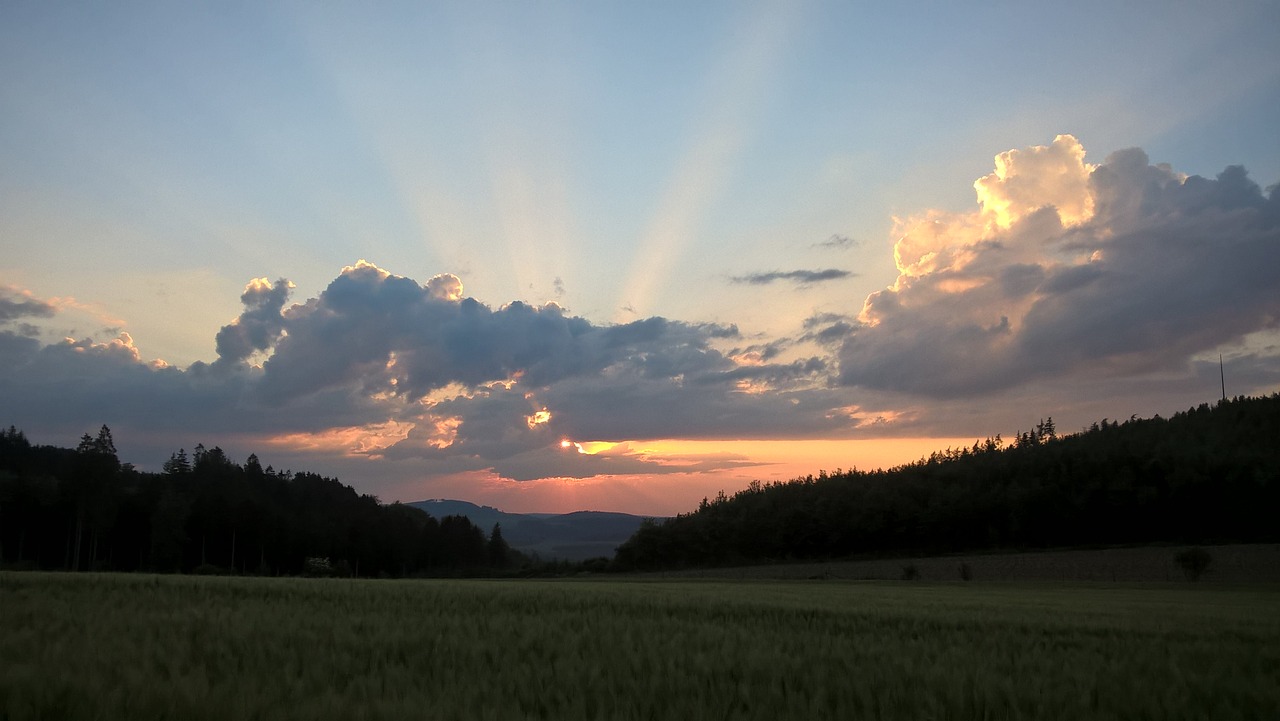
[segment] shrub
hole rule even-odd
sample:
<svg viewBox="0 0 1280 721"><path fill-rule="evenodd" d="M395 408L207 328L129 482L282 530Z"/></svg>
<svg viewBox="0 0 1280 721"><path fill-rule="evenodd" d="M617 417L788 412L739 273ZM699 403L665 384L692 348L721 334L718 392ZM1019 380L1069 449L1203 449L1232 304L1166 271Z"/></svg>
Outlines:
<svg viewBox="0 0 1280 721"><path fill-rule="evenodd" d="M1212 556L1205 549L1198 547L1191 547L1178 552L1174 557L1174 561L1182 570L1188 581L1196 582L1206 572L1212 561Z"/></svg>
<svg viewBox="0 0 1280 721"><path fill-rule="evenodd" d="M920 576L919 570L914 563L903 566L901 580L908 581L918 580Z"/></svg>
<svg viewBox="0 0 1280 721"><path fill-rule="evenodd" d="M580 571L588 573L603 573L609 570L610 559L605 557L597 557L584 560L580 564Z"/></svg>
<svg viewBox="0 0 1280 721"><path fill-rule="evenodd" d="M303 573L306 576L319 577L326 577L334 575L334 569L328 557L309 557L304 560Z"/></svg>

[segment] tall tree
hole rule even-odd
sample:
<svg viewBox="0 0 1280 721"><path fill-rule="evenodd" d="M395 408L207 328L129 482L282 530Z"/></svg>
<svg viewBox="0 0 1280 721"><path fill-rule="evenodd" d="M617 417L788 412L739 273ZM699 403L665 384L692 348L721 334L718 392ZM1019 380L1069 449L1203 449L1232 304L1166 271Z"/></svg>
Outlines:
<svg viewBox="0 0 1280 721"><path fill-rule="evenodd" d="M488 542L488 552L489 564L495 568L504 568L509 565L510 559L510 547L503 537L500 523L495 523L491 531Z"/></svg>
<svg viewBox="0 0 1280 721"><path fill-rule="evenodd" d="M89 567L97 561L97 547L100 533L113 521L116 496L116 477L120 469L120 464L110 429L104 424L95 438L86 433L82 437L76 450L74 471L68 487L75 508L74 535L70 563L72 570L82 570L82 555L86 525L91 535Z"/></svg>
<svg viewBox="0 0 1280 721"><path fill-rule="evenodd" d="M171 455L169 460L164 463L163 470L166 474L173 475L180 475L190 473L192 468L185 449L179 449L179 451Z"/></svg>

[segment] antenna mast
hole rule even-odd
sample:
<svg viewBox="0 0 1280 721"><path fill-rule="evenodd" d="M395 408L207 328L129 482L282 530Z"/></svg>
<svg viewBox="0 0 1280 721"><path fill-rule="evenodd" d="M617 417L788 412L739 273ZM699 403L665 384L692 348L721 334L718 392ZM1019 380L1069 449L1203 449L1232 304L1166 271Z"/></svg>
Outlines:
<svg viewBox="0 0 1280 721"><path fill-rule="evenodd" d="M1225 389L1225 376L1224 372L1222 355L1220 353L1220 378L1222 386L1222 401L1225 403L1227 399Z"/></svg>

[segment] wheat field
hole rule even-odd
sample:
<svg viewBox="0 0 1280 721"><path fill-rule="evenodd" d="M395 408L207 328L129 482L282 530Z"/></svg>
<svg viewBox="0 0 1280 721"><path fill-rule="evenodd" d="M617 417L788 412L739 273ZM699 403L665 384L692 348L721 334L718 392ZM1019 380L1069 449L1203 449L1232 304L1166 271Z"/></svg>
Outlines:
<svg viewBox="0 0 1280 721"><path fill-rule="evenodd" d="M384 581L23 573L0 573L0 717L7 719L933 719L1251 719L1271 717L1280 703L1280 588L1265 586L1227 588L1169 584L1120 586L812 581L508 580Z"/></svg>

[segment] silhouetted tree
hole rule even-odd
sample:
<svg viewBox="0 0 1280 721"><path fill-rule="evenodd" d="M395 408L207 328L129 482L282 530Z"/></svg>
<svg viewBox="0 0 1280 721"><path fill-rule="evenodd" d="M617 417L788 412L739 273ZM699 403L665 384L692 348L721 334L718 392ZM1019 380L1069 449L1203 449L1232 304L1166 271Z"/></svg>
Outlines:
<svg viewBox="0 0 1280 721"><path fill-rule="evenodd" d="M495 568L503 568L509 565L510 561L510 547L502 536L500 523L495 523L491 531L488 542L488 556L489 564Z"/></svg>
<svg viewBox="0 0 1280 721"><path fill-rule="evenodd" d="M1198 547L1192 547L1181 551L1175 555L1174 559L1188 580L1193 582L1198 581L1211 565L1212 557L1205 549Z"/></svg>
<svg viewBox="0 0 1280 721"><path fill-rule="evenodd" d="M1280 502L1280 396L1236 400L1210 407L1206 404L1170 418L1132 419L1122 424L1105 419L1078 434L1060 436L1050 415L1006 445L996 436L968 447L935 452L922 460L886 470L822 472L787 482L755 485L733 495L699 503L697 510L660 522L646 523L616 551L616 568L666 568L841 557L857 554L937 553L992 549L1151 542L1266 541L1280 540L1280 529L1270 515Z"/></svg>
<svg viewBox="0 0 1280 721"><path fill-rule="evenodd" d="M161 571L173 571L180 570L188 537L185 532L191 503L178 488L167 488L161 494L153 509L150 519L151 531L149 549L149 560L151 568Z"/></svg>
<svg viewBox="0 0 1280 721"><path fill-rule="evenodd" d="M169 460L163 465L163 470L166 474L173 475L180 475L190 473L192 468L186 453L185 449L179 449L179 451L171 455Z"/></svg>
<svg viewBox="0 0 1280 721"><path fill-rule="evenodd" d="M103 427L95 437L85 433L75 450L30 445L16 428L0 431L0 562L31 560L37 567L144 569L174 571L301 573L307 557L328 557L343 574L402 576L429 573L453 573L489 565L485 534L463 517L451 520L447 537L438 521L421 510L400 504L382 505L372 496L359 494L337 480L310 473L264 469L253 454L241 468L220 449L197 445L192 459L182 449L170 456L163 473L141 473L118 460L109 428Z"/></svg>
<svg viewBox="0 0 1280 721"><path fill-rule="evenodd" d="M81 554L84 544L84 532L88 524L90 533L90 567L97 559L98 544L100 533L113 521L116 489L115 476L121 469L111 432L107 426L103 425L95 438L84 433L76 450L74 474L67 485L75 507L74 540L70 548L71 552L70 567L74 570L82 570Z"/></svg>

